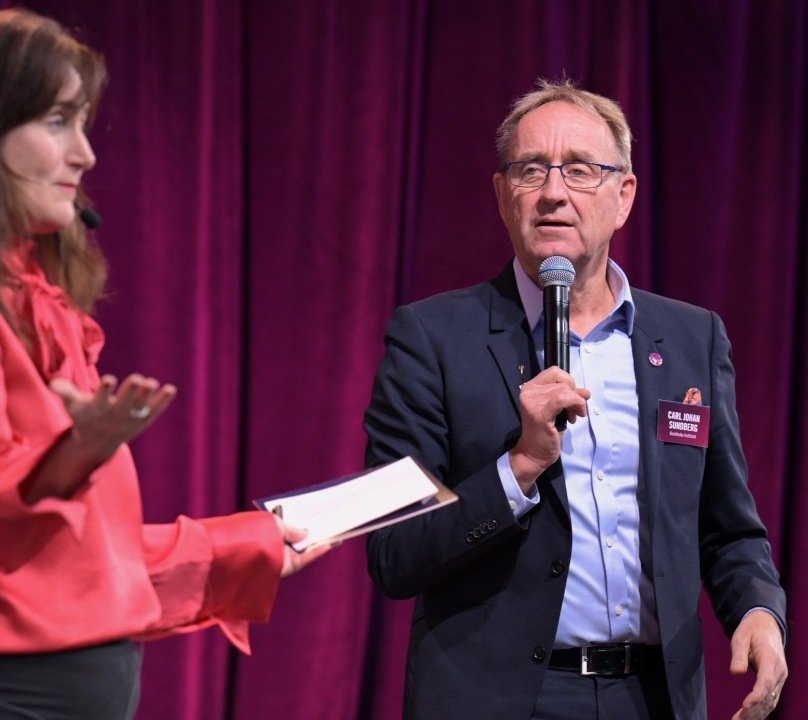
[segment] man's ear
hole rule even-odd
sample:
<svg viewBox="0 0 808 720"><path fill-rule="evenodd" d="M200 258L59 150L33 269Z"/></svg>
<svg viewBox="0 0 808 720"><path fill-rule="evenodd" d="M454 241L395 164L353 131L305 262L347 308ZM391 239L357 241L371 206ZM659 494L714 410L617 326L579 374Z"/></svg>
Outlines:
<svg viewBox="0 0 808 720"><path fill-rule="evenodd" d="M637 179L634 174L628 173L622 177L618 199L618 211L615 224L615 230L620 229L625 223L629 216L636 195L637 185Z"/></svg>
<svg viewBox="0 0 808 720"><path fill-rule="evenodd" d="M509 184L507 179L503 173L498 171L494 174L492 179L497 200L500 215L503 221L507 223L506 219L507 213L507 201L510 196Z"/></svg>

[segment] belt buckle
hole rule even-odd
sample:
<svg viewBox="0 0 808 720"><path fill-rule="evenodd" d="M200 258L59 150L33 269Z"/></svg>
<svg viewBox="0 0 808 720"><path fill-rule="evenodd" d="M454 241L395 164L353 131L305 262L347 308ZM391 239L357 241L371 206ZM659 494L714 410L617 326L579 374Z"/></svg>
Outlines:
<svg viewBox="0 0 808 720"><path fill-rule="evenodd" d="M589 653L591 649L597 649L599 646L587 645L581 648L581 662L580 673L582 676L605 675L619 675L619 672L601 672L589 669ZM614 648L622 647L624 652L624 666L622 672L624 674L628 674L631 668L632 648L629 642L624 644L616 644L605 647Z"/></svg>
<svg viewBox="0 0 808 720"><path fill-rule="evenodd" d="M591 646L583 646L581 649L581 661L580 674L583 676L588 676L595 675L595 672L588 669L588 653Z"/></svg>

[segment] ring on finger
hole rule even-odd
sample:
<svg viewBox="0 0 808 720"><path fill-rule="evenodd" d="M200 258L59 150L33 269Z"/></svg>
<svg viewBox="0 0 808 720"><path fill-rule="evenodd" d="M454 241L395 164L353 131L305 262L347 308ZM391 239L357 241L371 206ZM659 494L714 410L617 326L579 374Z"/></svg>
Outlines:
<svg viewBox="0 0 808 720"><path fill-rule="evenodd" d="M132 418L139 420L145 420L151 414L151 410L148 406L144 406L140 408L134 408L130 409L129 413Z"/></svg>

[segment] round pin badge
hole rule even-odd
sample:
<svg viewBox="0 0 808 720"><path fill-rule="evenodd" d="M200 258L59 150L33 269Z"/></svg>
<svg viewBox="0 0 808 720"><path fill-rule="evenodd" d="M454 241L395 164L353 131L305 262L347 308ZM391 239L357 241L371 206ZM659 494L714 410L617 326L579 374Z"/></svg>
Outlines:
<svg viewBox="0 0 808 720"><path fill-rule="evenodd" d="M663 359L661 355L656 352L652 352L648 357L649 362L654 366L657 367L661 366L663 363Z"/></svg>

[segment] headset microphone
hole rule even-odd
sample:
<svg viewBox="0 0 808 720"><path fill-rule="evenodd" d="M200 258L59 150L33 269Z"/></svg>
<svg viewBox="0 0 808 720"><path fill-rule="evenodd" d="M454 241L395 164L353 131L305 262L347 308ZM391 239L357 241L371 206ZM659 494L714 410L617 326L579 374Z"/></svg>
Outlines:
<svg viewBox="0 0 808 720"><path fill-rule="evenodd" d="M102 224L102 218L94 209L87 207L83 207L77 206L78 214L80 219L85 226L90 229L96 229Z"/></svg>

